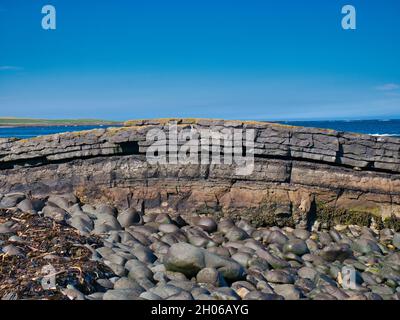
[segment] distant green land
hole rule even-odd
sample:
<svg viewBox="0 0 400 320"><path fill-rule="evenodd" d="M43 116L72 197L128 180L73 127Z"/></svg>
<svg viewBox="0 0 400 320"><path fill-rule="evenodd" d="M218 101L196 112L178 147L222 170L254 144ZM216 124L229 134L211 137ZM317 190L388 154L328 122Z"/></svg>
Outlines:
<svg viewBox="0 0 400 320"><path fill-rule="evenodd" d="M124 122L102 120L94 119L40 119L24 118L4 117L0 117L0 126L55 126L84 125L119 125Z"/></svg>

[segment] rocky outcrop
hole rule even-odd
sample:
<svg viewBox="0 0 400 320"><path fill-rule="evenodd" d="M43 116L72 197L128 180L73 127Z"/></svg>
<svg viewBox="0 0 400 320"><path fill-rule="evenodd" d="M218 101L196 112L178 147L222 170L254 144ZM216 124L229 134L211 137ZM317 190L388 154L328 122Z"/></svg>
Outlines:
<svg viewBox="0 0 400 320"><path fill-rule="evenodd" d="M270 123L195 119L158 119L152 120L129 121L122 127L52 135L25 140L0 139L0 193L23 191L39 197L54 192L73 192L83 200L106 201L123 209L134 206L138 211L156 212L205 213L245 217L256 224L275 224L279 225L310 224L317 218L328 224L334 220L341 223L356 222L363 224L370 223L378 217L389 218L400 217L400 139L356 134L319 129L287 126ZM233 128L254 131L254 169L249 175L238 175L233 164L149 164L145 156L150 144L146 137L152 129L168 129L170 122L176 122L179 130L193 128L198 130L212 128L216 130ZM243 153L251 151L244 146ZM181 146L185 141L178 141Z"/></svg>

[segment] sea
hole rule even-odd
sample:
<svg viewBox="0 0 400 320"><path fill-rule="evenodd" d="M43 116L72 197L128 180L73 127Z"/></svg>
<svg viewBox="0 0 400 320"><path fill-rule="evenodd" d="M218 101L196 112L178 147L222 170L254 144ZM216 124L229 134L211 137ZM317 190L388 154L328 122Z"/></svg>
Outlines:
<svg viewBox="0 0 400 320"><path fill-rule="evenodd" d="M276 121L279 123L297 126L299 126L332 129L338 131L344 131L367 134L378 136L389 136L400 137L400 119L394 120L347 120L315 121ZM106 125L96 126L87 125L85 126L75 125L73 126L45 126L23 127L0 127L0 138L8 138L12 137L24 139L33 137L66 132L89 130L99 128L106 128Z"/></svg>

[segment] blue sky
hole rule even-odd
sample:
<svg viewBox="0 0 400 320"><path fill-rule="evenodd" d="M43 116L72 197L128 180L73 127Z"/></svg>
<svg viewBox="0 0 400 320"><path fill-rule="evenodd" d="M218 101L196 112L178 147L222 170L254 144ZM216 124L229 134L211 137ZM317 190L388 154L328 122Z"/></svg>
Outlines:
<svg viewBox="0 0 400 320"><path fill-rule="evenodd" d="M270 120L327 119L400 118L400 4L398 0L299 1L279 0L145 0L86 1L70 0L0 0L0 116L52 118L84 118L125 119L159 117L211 117L233 119L266 119ZM55 5L57 12L57 30L46 31L41 28L41 7L46 4ZM341 25L341 7L346 4L353 4L357 11L357 30L342 30Z"/></svg>

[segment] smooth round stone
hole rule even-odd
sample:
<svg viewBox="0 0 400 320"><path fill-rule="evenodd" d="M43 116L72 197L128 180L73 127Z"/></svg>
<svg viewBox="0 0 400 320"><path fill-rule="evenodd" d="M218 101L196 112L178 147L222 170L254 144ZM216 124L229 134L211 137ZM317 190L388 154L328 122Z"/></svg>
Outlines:
<svg viewBox="0 0 400 320"><path fill-rule="evenodd" d="M36 213L36 209L35 211L32 201L29 199L25 199L18 203L17 208L23 212L32 213Z"/></svg>
<svg viewBox="0 0 400 320"><path fill-rule="evenodd" d="M245 288L249 291L255 291L256 289L256 287L251 283L247 281L237 281L233 283L232 282L231 288L235 290L236 291L241 288Z"/></svg>
<svg viewBox="0 0 400 320"><path fill-rule="evenodd" d="M161 300L161 297L151 292L148 291L141 293L139 297L146 300Z"/></svg>
<svg viewBox="0 0 400 320"><path fill-rule="evenodd" d="M218 288L214 291L211 294L211 296L216 298L219 300L239 300L241 299L239 295L232 289L227 287L221 287L223 288Z"/></svg>
<svg viewBox="0 0 400 320"><path fill-rule="evenodd" d="M318 273L315 278L314 281L317 287L319 287L323 285L328 285L337 286L336 281L331 278L328 276L324 274L320 273Z"/></svg>
<svg viewBox="0 0 400 320"><path fill-rule="evenodd" d="M240 220L236 225L238 225L236 226L242 229L249 234L253 234L252 233L255 229L248 221L244 220Z"/></svg>
<svg viewBox="0 0 400 320"><path fill-rule="evenodd" d="M254 239L258 241L266 241L266 240L271 232L270 230L266 229L256 229L251 235L253 238Z"/></svg>
<svg viewBox="0 0 400 320"><path fill-rule="evenodd" d="M112 289L113 290L108 290L103 296L103 300L138 300L139 297L142 292L141 290L131 289L120 289L116 290Z"/></svg>
<svg viewBox="0 0 400 320"><path fill-rule="evenodd" d="M282 232L278 231L272 231L269 235L267 239L267 242L270 244L276 244L283 245L289 240L287 236L285 236Z"/></svg>
<svg viewBox="0 0 400 320"><path fill-rule="evenodd" d="M188 237L189 243L197 247L202 247L204 248L210 246L209 244L212 243L208 238L201 236L192 235L188 235Z"/></svg>
<svg viewBox="0 0 400 320"><path fill-rule="evenodd" d="M169 215L165 213L162 213L157 215L154 221L157 223L161 224L165 224L172 223L172 220Z"/></svg>
<svg viewBox="0 0 400 320"><path fill-rule="evenodd" d="M197 273L196 279L198 283L207 283L212 285L216 287L226 286L226 283L221 274L214 268L204 268Z"/></svg>
<svg viewBox="0 0 400 320"><path fill-rule="evenodd" d="M321 293L317 293L313 298L313 300L337 300L337 298L327 293L319 292Z"/></svg>
<svg viewBox="0 0 400 320"><path fill-rule="evenodd" d="M159 282L165 283L169 280L167 276L166 276L164 272L159 272L161 271L154 272L153 270L154 273L153 277L154 281Z"/></svg>
<svg viewBox="0 0 400 320"><path fill-rule="evenodd" d="M119 243L121 241L119 233L115 231L111 231L107 234L109 234L109 237L107 239L108 242L113 243Z"/></svg>
<svg viewBox="0 0 400 320"><path fill-rule="evenodd" d="M316 288L316 286L314 282L312 280L304 278L298 278L300 279L296 280L295 285L301 289L302 291L306 293L310 292Z"/></svg>
<svg viewBox="0 0 400 320"><path fill-rule="evenodd" d="M331 236L327 232L323 231L318 234L318 238L319 242L325 246L330 244L333 240Z"/></svg>
<svg viewBox="0 0 400 320"><path fill-rule="evenodd" d="M306 279L312 280L313 282L318 273L316 270L308 267L303 267L299 269L298 272L299 277Z"/></svg>
<svg viewBox="0 0 400 320"><path fill-rule="evenodd" d="M64 209L58 207L50 206L49 207L48 205L43 208L42 212L44 216L52 219L60 223L65 221L69 215Z"/></svg>
<svg viewBox="0 0 400 320"><path fill-rule="evenodd" d="M375 277L372 273L368 272L364 272L360 274L362 275L361 276L363 281L364 282L368 285L377 285L378 283L375 278Z"/></svg>
<svg viewBox="0 0 400 320"><path fill-rule="evenodd" d="M93 233L98 234L107 233L113 230L121 230L122 228L120 224L117 219L113 216L108 214L100 214L96 216L97 218L94 223L95 224L94 226Z"/></svg>
<svg viewBox="0 0 400 320"><path fill-rule="evenodd" d="M158 284L157 286L150 289L149 291L159 296L163 299L166 299L174 295L181 293L183 290L180 288L176 287L172 285L166 284Z"/></svg>
<svg viewBox="0 0 400 320"><path fill-rule="evenodd" d="M238 241L243 240L248 238L249 236L243 229L236 227L232 227L225 233L225 237L230 241Z"/></svg>
<svg viewBox="0 0 400 320"><path fill-rule="evenodd" d="M94 226L94 224L92 220L85 214L77 214L68 220L68 224L79 231L80 233L84 235L88 234L93 230Z"/></svg>
<svg viewBox="0 0 400 320"><path fill-rule="evenodd" d="M138 260L133 260L133 259L126 262L125 267L129 272L128 277L134 280L139 280L137 279L145 278L152 279L153 275L153 272L142 262Z"/></svg>
<svg viewBox="0 0 400 320"><path fill-rule="evenodd" d="M339 261L343 261L349 257L352 256L352 252L350 246L346 244L332 244L322 249L324 250L320 251L320 256L325 260L329 262L332 262L337 260Z"/></svg>
<svg viewBox="0 0 400 320"><path fill-rule="evenodd" d="M381 230L380 230L379 234L379 238L381 242L386 243L390 243L390 240L391 242L393 237L393 233L390 229L386 228Z"/></svg>
<svg viewBox="0 0 400 320"><path fill-rule="evenodd" d="M96 250L106 261L108 257L109 256L115 254L115 251L110 247L105 246L97 249ZM105 242L104 244L106 244Z"/></svg>
<svg viewBox="0 0 400 320"><path fill-rule="evenodd" d="M283 256L284 259L290 262L291 261L295 262L301 265L305 262L297 255L293 253L289 252L290 253L285 253Z"/></svg>
<svg viewBox="0 0 400 320"><path fill-rule="evenodd" d="M380 253L382 251L381 250L375 241L369 240L371 239L360 238L353 243L353 250L363 254L367 254L372 252L376 252Z"/></svg>
<svg viewBox="0 0 400 320"><path fill-rule="evenodd" d="M231 219L223 219L225 220L221 220L218 224L218 231L225 233L229 231L229 229L230 229L235 226L235 225Z"/></svg>
<svg viewBox="0 0 400 320"><path fill-rule="evenodd" d="M123 265L125 265L126 261L126 259L117 254L110 254L112 255L108 255L106 260L116 264Z"/></svg>
<svg viewBox="0 0 400 320"><path fill-rule="evenodd" d="M101 286L102 288L109 289L113 289L114 285L114 283L112 283L109 279L105 279L105 278L103 279L98 279L96 280L97 284Z"/></svg>
<svg viewBox="0 0 400 320"><path fill-rule="evenodd" d="M217 224L213 218L207 217L202 217L194 224L209 233L215 232L216 231L218 227Z"/></svg>
<svg viewBox="0 0 400 320"><path fill-rule="evenodd" d="M260 291L251 291L244 296L243 300L283 300L283 297L276 294L266 293L264 293Z"/></svg>
<svg viewBox="0 0 400 320"><path fill-rule="evenodd" d="M274 293L273 289L266 281L262 280L256 283L256 286L257 290L262 291L264 293Z"/></svg>
<svg viewBox="0 0 400 320"><path fill-rule="evenodd" d="M394 246L398 249L400 249L400 233L395 233L393 236L392 242L393 246Z"/></svg>
<svg viewBox="0 0 400 320"><path fill-rule="evenodd" d="M265 277L268 282L279 284L293 284L294 282L294 278L290 275L283 271L279 270L269 270L271 271L266 271L264 274Z"/></svg>
<svg viewBox="0 0 400 320"><path fill-rule="evenodd" d="M386 285L374 285L369 287L372 292L381 296L383 296L392 295L394 292L393 288L390 287Z"/></svg>
<svg viewBox="0 0 400 320"><path fill-rule="evenodd" d="M199 300L199 296L200 298L205 295L209 295L210 293L206 288L200 287L196 287L191 290L191 293L195 300Z"/></svg>
<svg viewBox="0 0 400 320"><path fill-rule="evenodd" d="M259 249L264 250L265 248L265 247L261 242L254 239L249 238L249 239L244 240L244 242L245 248L249 248L253 250L254 251L261 250Z"/></svg>
<svg viewBox="0 0 400 320"><path fill-rule="evenodd" d="M186 300L194 300L192 294L186 291L181 291L181 292L171 296L166 300L177 300L181 301Z"/></svg>
<svg viewBox="0 0 400 320"><path fill-rule="evenodd" d="M298 239L294 240L291 240L286 243L283 247L283 252L288 253L292 253L296 255L301 256L304 254L309 252L308 248L306 244L303 240Z"/></svg>
<svg viewBox="0 0 400 320"><path fill-rule="evenodd" d="M104 294L104 292L96 292L86 296L87 299L90 300L103 300Z"/></svg>
<svg viewBox="0 0 400 320"><path fill-rule="evenodd" d="M123 277L121 278L115 282L114 287L114 289L134 289L138 291L144 292L145 290L135 281L126 277Z"/></svg>
<svg viewBox="0 0 400 320"><path fill-rule="evenodd" d="M182 281L187 281L187 279L185 275L183 273L170 271L166 270L168 271L165 271L165 275L169 280Z"/></svg>
<svg viewBox="0 0 400 320"><path fill-rule="evenodd" d="M344 291L339 288L335 286L329 285L325 285L321 287L321 291L329 294L335 297L339 300L344 300L350 297L347 295Z"/></svg>
<svg viewBox="0 0 400 320"><path fill-rule="evenodd" d="M96 216L97 215L110 215L114 217L118 216L117 215L117 211L116 208L106 204L102 204L98 206L97 206L94 212ZM83 207L82 208L85 212L85 206ZM88 210L92 210L89 208L88 206Z"/></svg>
<svg viewBox="0 0 400 320"><path fill-rule="evenodd" d="M335 230L331 230L330 229L329 234L334 241L338 243L340 242L342 238L340 234Z"/></svg>
<svg viewBox="0 0 400 320"><path fill-rule="evenodd" d="M62 196L54 195L53 195L49 197L47 203L50 205L52 205L63 209L67 211L69 207L70 207L77 202L70 201L66 198Z"/></svg>
<svg viewBox="0 0 400 320"><path fill-rule="evenodd" d="M303 297L301 290L300 290L292 284L282 284L280 285L276 285L274 288L275 293L285 298L285 300L298 300Z"/></svg>
<svg viewBox="0 0 400 320"><path fill-rule="evenodd" d="M261 258L257 257L252 257L248 262L248 268L251 269L257 269L262 272L270 269L268 262Z"/></svg>
<svg viewBox="0 0 400 320"><path fill-rule="evenodd" d="M106 260L105 262L104 260L104 264L110 268L117 276L122 277L126 275L127 274L127 270L122 265L114 263L111 262Z"/></svg>
<svg viewBox="0 0 400 320"><path fill-rule="evenodd" d="M172 245L169 249L167 254L165 258L165 265L168 270L172 271L176 271L184 273L187 277L191 277L196 275L198 271L199 271L205 267L204 254L202 250L196 247L186 243L178 243Z"/></svg>
<svg viewBox="0 0 400 320"><path fill-rule="evenodd" d="M158 228L160 232L167 233L173 233L178 231L179 229L176 225L172 224L160 224Z"/></svg>
<svg viewBox="0 0 400 320"><path fill-rule="evenodd" d="M120 224L123 228L127 228L133 225L139 225L143 224L142 214L138 212L133 208L130 208L126 210L119 214L118 213L117 219Z"/></svg>
<svg viewBox="0 0 400 320"><path fill-rule="evenodd" d="M259 257L267 261L269 265L270 265L275 269L283 269L289 267L289 263L286 261L273 255L268 252L264 250L258 250L256 253Z"/></svg>
<svg viewBox="0 0 400 320"><path fill-rule="evenodd" d="M149 264L147 263L152 263L157 260L157 256L155 256L153 252L148 248L140 244L136 245L135 245L131 252L138 260L144 263Z"/></svg>
<svg viewBox="0 0 400 320"><path fill-rule="evenodd" d="M294 229L292 233L293 235L294 236L302 240L307 240L310 236L310 232L306 230L302 229Z"/></svg>
<svg viewBox="0 0 400 320"><path fill-rule="evenodd" d="M247 268L250 260L252 257L252 255L248 253L243 252L239 252L235 254L230 257L237 262L245 268Z"/></svg>
<svg viewBox="0 0 400 320"><path fill-rule="evenodd" d="M0 208L11 208L16 207L19 202L23 201L26 197L24 194L20 193L11 193L13 194L8 194L3 197L0 202Z"/></svg>
<svg viewBox="0 0 400 320"><path fill-rule="evenodd" d="M222 256L230 258L230 253L228 249L223 247L218 247L217 246L208 248L207 249L208 252L216 254Z"/></svg>
<svg viewBox="0 0 400 320"><path fill-rule="evenodd" d="M192 291L197 285L194 281L190 281L185 278L185 280L172 280L168 282L167 283L167 284L172 285L183 290L188 291Z"/></svg>
<svg viewBox="0 0 400 320"><path fill-rule="evenodd" d="M305 241L310 252L316 252L319 248L318 243L311 239L309 239L305 240Z"/></svg>

